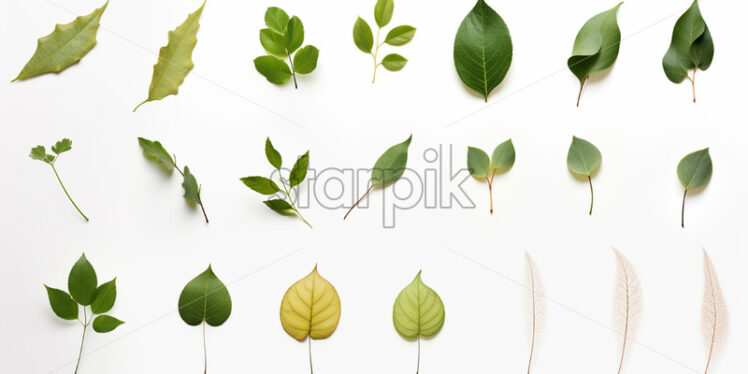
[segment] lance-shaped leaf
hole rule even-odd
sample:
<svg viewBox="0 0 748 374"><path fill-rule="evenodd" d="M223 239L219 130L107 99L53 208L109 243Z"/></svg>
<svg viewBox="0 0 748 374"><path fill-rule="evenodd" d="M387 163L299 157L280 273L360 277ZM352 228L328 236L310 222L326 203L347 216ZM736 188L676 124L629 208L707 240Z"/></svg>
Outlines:
<svg viewBox="0 0 748 374"><path fill-rule="evenodd" d="M67 320L74 320L78 318L79 309L78 305L67 292L59 289L49 287L45 285L45 288L47 292L50 305L56 315L61 318Z"/></svg>
<svg viewBox="0 0 748 374"><path fill-rule="evenodd" d="M680 83L686 78L692 83L693 95L693 101L696 102L694 78L688 76L688 71L693 69L695 77L695 69L707 70L711 64L714 52L714 46L710 32L701 14L697 0L694 0L691 6L677 21L674 28L670 45L662 61L664 71L668 79L675 83Z"/></svg>
<svg viewBox="0 0 748 374"><path fill-rule="evenodd" d="M102 315L95 318L93 322L93 329L98 333L106 333L110 332L114 330L121 325L125 323L124 322L114 317L107 315Z"/></svg>
<svg viewBox="0 0 748 374"><path fill-rule="evenodd" d="M581 83L577 103L578 107L583 86L590 74L603 71L612 66L618 55L621 38L621 34L617 22L617 12L622 2L611 9L598 14L587 21L576 36L571 56L567 62L568 67Z"/></svg>
<svg viewBox="0 0 748 374"><path fill-rule="evenodd" d="M170 154L165 149L159 141L152 141L138 136L138 142L143 151L144 156L148 159L157 162L162 169L169 174L171 174L176 165Z"/></svg>
<svg viewBox="0 0 748 374"><path fill-rule="evenodd" d="M729 315L726 304L725 298L723 294L715 268L706 250L702 248L704 259L704 292L702 306L702 331L707 353L706 360L706 367L703 373L708 374L711 363L724 344L729 331Z"/></svg>
<svg viewBox="0 0 748 374"><path fill-rule="evenodd" d="M337 328L341 313L341 305L339 296L334 286L319 274L316 266L310 274L293 284L287 291L282 300L280 310L280 317L283 328L290 336L299 341L304 341L308 336L312 339L323 339L329 337Z"/></svg>
<svg viewBox="0 0 748 374"><path fill-rule="evenodd" d="M486 102L491 91L501 83L507 73L511 63L513 50L510 34L507 26L500 16L482 0L478 0L475 6L462 22L457 32L454 44L454 61L457 72L461 80L470 88L483 96Z"/></svg>
<svg viewBox="0 0 748 374"><path fill-rule="evenodd" d="M684 157L679 163L677 169L678 177L684 188L684 192L682 206L682 227L684 227L684 222L685 200L689 189L693 189L703 187L707 185L711 178L713 169L712 162L709 152L709 147L701 150L691 153Z"/></svg>
<svg viewBox="0 0 748 374"><path fill-rule="evenodd" d="M80 304L84 306L90 305L94 300L95 293L97 288L97 275L92 265L83 254L71 269L68 279L68 289L73 299Z"/></svg>
<svg viewBox="0 0 748 374"><path fill-rule="evenodd" d="M421 279L421 271L419 271L414 280L400 292L394 303L393 312L393 323L395 328L400 335L407 339L414 339L420 337L428 338L437 334L441 329L444 323L445 317L445 309L442 301L438 294L432 289L424 284Z"/></svg>
<svg viewBox="0 0 748 374"><path fill-rule="evenodd" d="M567 167L572 173L577 175L587 177L590 186L591 200L589 214L592 214L594 203L594 192L591 177L595 170L599 168L602 160L601 153L598 148L591 143L583 139L574 136L567 155Z"/></svg>
<svg viewBox="0 0 748 374"><path fill-rule="evenodd" d="M412 137L412 135L403 142L391 147L382 154L376 162L372 170L371 177L372 185L385 187L393 183L397 180L404 174L408 158L408 150Z"/></svg>
<svg viewBox="0 0 748 374"><path fill-rule="evenodd" d="M13 81L27 79L50 72L58 73L81 60L97 43L96 36L100 23L100 19L108 4L108 0L102 7L85 16L77 17L73 22L66 24L58 24L52 33L39 39L36 51L18 75Z"/></svg>
<svg viewBox="0 0 748 374"><path fill-rule="evenodd" d="M177 94L179 87L193 67L192 54L197 42L197 33L200 25L199 21L205 5L205 1L200 8L188 16L184 22L174 30L168 32L168 44L160 49L158 61L155 65L147 99L134 108L134 112L142 105L150 101L160 100L167 96Z"/></svg>
<svg viewBox="0 0 748 374"><path fill-rule="evenodd" d="M97 287L96 291L94 295L94 299L91 305L91 309L94 314L100 314L105 313L111 310L114 305L116 298L117 291L116 290L116 278Z"/></svg>
<svg viewBox="0 0 748 374"><path fill-rule="evenodd" d="M189 282L184 288L179 297L178 306L179 313L184 322L192 326L197 326L204 322L211 326L220 326L229 318L232 308L232 302L228 291L226 287L214 273L210 265L207 270L202 273Z"/></svg>

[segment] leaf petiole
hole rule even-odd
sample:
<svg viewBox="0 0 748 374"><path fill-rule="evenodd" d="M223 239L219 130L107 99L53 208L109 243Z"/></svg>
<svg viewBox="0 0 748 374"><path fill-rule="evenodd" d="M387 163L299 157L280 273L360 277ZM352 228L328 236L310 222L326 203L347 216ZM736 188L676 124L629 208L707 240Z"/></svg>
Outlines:
<svg viewBox="0 0 748 374"><path fill-rule="evenodd" d="M584 80L580 83L580 87L577 100L576 106L579 107L579 106L584 85L588 79L589 78L589 74L588 76L586 76Z"/></svg>
<svg viewBox="0 0 748 374"><path fill-rule="evenodd" d="M282 176L281 174L281 170L277 169L279 173L279 178L283 188L283 191L287 197L290 204L292 208L295 213L309 228L313 228L311 224L302 216L300 212L297 208L291 196L289 191L286 186Z"/></svg>
<svg viewBox="0 0 748 374"><path fill-rule="evenodd" d="M373 189L374 185L373 183L367 190L359 199L348 211L345 215L344 217L344 221L350 213L368 194L372 189Z"/></svg>
<svg viewBox="0 0 748 374"><path fill-rule="evenodd" d="M309 359L310 369L310 373L313 374L312 356L311 343L312 340L310 336L308 339L308 341Z"/></svg>
<svg viewBox="0 0 748 374"><path fill-rule="evenodd" d="M298 87L295 69L294 70L294 65L292 60L290 50L289 52L287 48L286 50L289 61L289 64L291 69L292 75L294 81L295 89L298 89Z"/></svg>
<svg viewBox="0 0 748 374"><path fill-rule="evenodd" d="M588 179L590 187L591 197L591 201L589 215L593 215L592 214L594 203L594 195L593 186L591 181L591 177L592 176L588 175Z"/></svg>
<svg viewBox="0 0 748 374"><path fill-rule="evenodd" d="M688 189L685 189L684 192L682 204L682 208L681 223L682 228L684 228L684 221L685 207L685 203L687 195Z"/></svg>
<svg viewBox="0 0 748 374"><path fill-rule="evenodd" d="M54 165L54 161L56 161L56 157L55 160L50 163L50 165L56 177L64 192L68 198L75 208L84 219L85 219L87 223L89 220L88 218L81 210L73 200L68 192L61 179Z"/></svg>

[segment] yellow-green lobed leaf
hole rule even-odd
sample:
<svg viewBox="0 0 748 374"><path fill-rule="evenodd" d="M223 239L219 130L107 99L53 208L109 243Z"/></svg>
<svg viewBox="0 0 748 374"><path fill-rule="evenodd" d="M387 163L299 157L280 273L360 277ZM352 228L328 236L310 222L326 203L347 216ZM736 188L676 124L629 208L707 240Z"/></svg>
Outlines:
<svg viewBox="0 0 748 374"><path fill-rule="evenodd" d="M394 303L393 312L393 323L395 328L400 335L407 339L414 339L418 337L428 338L437 334L441 329L444 323L445 317L445 309L442 301L438 294L432 289L424 284L421 279L421 271L419 271L414 280L400 292Z"/></svg>

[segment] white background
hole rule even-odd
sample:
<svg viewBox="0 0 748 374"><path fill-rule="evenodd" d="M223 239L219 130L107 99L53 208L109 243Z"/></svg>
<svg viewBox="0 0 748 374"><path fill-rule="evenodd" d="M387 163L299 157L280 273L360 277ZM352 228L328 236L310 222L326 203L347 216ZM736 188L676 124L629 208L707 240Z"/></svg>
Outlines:
<svg viewBox="0 0 748 374"><path fill-rule="evenodd" d="M55 318L41 284L65 288L68 271L84 249L103 282L117 276L118 298L113 314L127 322L112 334L89 334L80 373L202 373L201 331L182 322L175 309L181 288L210 264L228 285L235 307L226 325L207 330L210 373L307 373L307 347L284 334L277 313L285 289L319 263L320 272L338 288L343 310L339 328L329 339L312 343L317 373L413 373L417 346L399 337L391 324L391 310L396 294L423 268L423 280L441 294L446 306L446 322L439 336L422 344L421 373L526 371L528 344L524 249L534 255L550 298L534 373L598 373L616 370L619 346L612 319L615 262L611 247L619 248L638 269L644 294L644 309L624 373L702 373L706 352L701 340L702 246L709 250L722 283L731 315L732 332L710 372L745 372L748 196L746 136L746 2L704 0L701 7L716 44L714 62L708 71L696 73L698 104L691 103L689 82L677 86L667 80L660 66L676 19L689 6L688 0L628 0L619 10L619 23L624 37L616 65L586 86L579 109L574 106L579 83L564 65L577 31L589 17L615 4L598 1L489 1L510 26L515 54L507 77L486 103L463 87L453 67L452 44L458 25L475 3L397 0L392 25L410 23L419 29L411 45L383 48L411 59L402 72L379 71L376 85L370 85L372 59L355 48L350 33L357 14L373 24L374 1L209 1L202 16L193 69L176 95L131 111L146 95L157 54L170 31L201 5L198 0L112 1L102 19L98 45L77 65L61 73L9 84L34 51L37 38L102 4L97 0L6 0L1 3L0 116L0 173L3 312L0 327L4 373L72 373L80 336L80 325ZM268 135L287 161L311 148L311 168L368 168L384 150L413 133L409 166L417 172L431 166L422 157L427 148L454 145L454 168L464 168L467 144L488 150L511 136L518 154L514 169L496 178L494 189L495 214L488 215L487 185L470 179L463 185L477 208L412 209L398 212L396 229L382 228L382 200L391 200L393 189L372 192L369 209L358 209L344 222L345 208L327 209L316 202L303 211L315 227L312 231L296 219L276 215L261 204L262 197L245 187L237 178L271 172L262 148ZM306 41L322 50L316 72L300 79L300 88L273 86L255 71L251 59L263 54L258 38L265 8L272 4L300 16L306 27ZM197 175L211 224L184 203L178 176L168 178L143 157L135 139L139 136L159 140ZM708 188L688 196L685 229L679 227L682 190L676 175L676 163L687 153L710 146L715 170ZM588 217L588 185L570 175L564 161L573 134L590 140L603 151L602 168L594 178L596 197L595 215ZM84 224L61 191L49 167L27 157L31 146L50 145L65 136L73 140L73 149L56 164L70 192L92 221ZM350 182L345 187L347 206L354 195Z"/></svg>

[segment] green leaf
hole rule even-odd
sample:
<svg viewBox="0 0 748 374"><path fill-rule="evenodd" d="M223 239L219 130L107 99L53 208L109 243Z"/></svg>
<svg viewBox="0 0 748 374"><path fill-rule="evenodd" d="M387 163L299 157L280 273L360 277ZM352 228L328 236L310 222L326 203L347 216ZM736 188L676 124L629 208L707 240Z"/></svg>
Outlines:
<svg viewBox="0 0 748 374"><path fill-rule="evenodd" d="M481 149L472 147L468 147L467 160L467 165L468 169L472 176L479 179L483 179L487 177L490 172L490 160L488 155Z"/></svg>
<svg viewBox="0 0 748 374"><path fill-rule="evenodd" d="M143 151L144 156L148 159L157 162L160 167L170 175L176 166L174 161L169 153L165 149L159 141L153 141L140 137L139 136L138 142Z"/></svg>
<svg viewBox="0 0 748 374"><path fill-rule="evenodd" d="M319 50L315 47L311 45L307 45L299 50L294 56L293 61L294 69L296 73L301 74L308 74L314 71L317 65Z"/></svg>
<svg viewBox="0 0 748 374"><path fill-rule="evenodd" d="M91 309L94 314L102 314L107 312L111 310L114 305L116 298L116 278L112 280L99 286L96 290L93 301L91 305Z"/></svg>
<svg viewBox="0 0 748 374"><path fill-rule="evenodd" d="M402 56L398 54L392 53L384 57L381 63L387 70L392 71L399 71L407 64L408 60Z"/></svg>
<svg viewBox="0 0 748 374"><path fill-rule="evenodd" d="M293 53L303 44L304 36L304 29L303 25L301 21L297 16L293 16L288 22L284 36L284 44L289 54Z"/></svg>
<svg viewBox="0 0 748 374"><path fill-rule="evenodd" d="M55 160L55 156L46 154L46 151L44 146L40 145L32 148L29 156L33 159L35 160L39 160L44 162L50 164Z"/></svg>
<svg viewBox="0 0 748 374"><path fill-rule="evenodd" d="M711 179L713 168L712 161L709 152L709 147L701 150L691 153L684 157L679 163L677 169L678 176L684 188L688 190L705 186Z"/></svg>
<svg viewBox="0 0 748 374"><path fill-rule="evenodd" d="M602 159L599 149L589 142L583 139L574 136L567 155L567 164L568 168L572 173L584 176L589 176L600 166Z"/></svg>
<svg viewBox="0 0 748 374"><path fill-rule="evenodd" d="M691 6L677 21L674 28L670 45L662 61L664 71L668 79L675 83L679 83L688 77L688 70L693 69L707 70L711 64L714 52L714 47L710 31L702 17L697 1L695 0ZM695 88L694 90L694 103L695 101Z"/></svg>
<svg viewBox="0 0 748 374"><path fill-rule="evenodd" d="M158 61L154 66L152 78L147 99L135 107L134 111L147 102L160 100L167 96L177 94L179 87L193 67L192 54L197 42L197 33L200 25L199 21L205 5L205 1L200 8L188 16L184 22L174 30L169 32L167 45L160 49Z"/></svg>
<svg viewBox="0 0 748 374"><path fill-rule="evenodd" d="M78 304L74 301L70 295L64 291L49 287L45 285L51 307L54 313L59 317L65 320L74 320L78 318L79 308Z"/></svg>
<svg viewBox="0 0 748 374"><path fill-rule="evenodd" d="M268 55L258 57L254 60L254 64L258 72L264 76L269 82L280 85L286 83L291 77L291 71L288 65L282 60L273 56Z"/></svg>
<svg viewBox="0 0 748 374"><path fill-rule="evenodd" d="M468 87L481 94L486 101L492 90L502 82L511 64L513 48L509 31L502 18L482 0L478 0L475 6L462 22L457 32L454 44L454 60L456 69L460 78Z"/></svg>
<svg viewBox="0 0 748 374"><path fill-rule="evenodd" d="M354 25L353 32L354 43L362 52L367 53L371 53L374 41L373 38L373 34L371 29L367 22L360 17L358 17Z"/></svg>
<svg viewBox="0 0 748 374"><path fill-rule="evenodd" d="M106 315L102 315L95 318L93 322L93 329L98 333L106 333L110 332L114 330L125 322L111 316Z"/></svg>
<svg viewBox="0 0 748 374"><path fill-rule="evenodd" d="M200 193L200 188L194 176L186 165L184 168L184 177L182 185L184 192L183 197L189 202L196 204L201 204Z"/></svg>
<svg viewBox="0 0 748 374"><path fill-rule="evenodd" d="M514 165L516 156L514 147L511 139L510 139L502 143L497 146L492 153L491 162L494 168L501 169L511 168Z"/></svg>
<svg viewBox="0 0 748 374"><path fill-rule="evenodd" d="M374 14L377 25L381 28L386 26L390 21L392 17L394 9L394 0L378 0L375 6Z"/></svg>
<svg viewBox="0 0 748 374"><path fill-rule="evenodd" d="M308 151L298 159L291 170L289 180L291 188L298 185L305 179L307 173L309 161L309 151Z"/></svg>
<svg viewBox="0 0 748 374"><path fill-rule="evenodd" d="M58 73L80 61L97 43L96 37L100 23L100 19L108 4L108 0L102 7L85 16L78 17L72 22L64 25L60 24L56 25L54 31L48 35L38 39L37 48L33 55L13 81L27 79L50 72Z"/></svg>
<svg viewBox="0 0 748 374"><path fill-rule="evenodd" d="M228 291L226 287L214 273L210 265L207 270L202 273L189 282L184 288L179 298L178 307L181 318L189 325L194 326L200 325L204 321L211 326L220 326L229 318L232 308L232 302Z"/></svg>
<svg viewBox="0 0 748 374"><path fill-rule="evenodd" d="M275 55L284 56L286 55L283 36L267 28L260 30L260 40L262 45L264 49L271 53Z"/></svg>
<svg viewBox="0 0 748 374"><path fill-rule="evenodd" d="M266 12L264 17L265 23L268 27L268 28L276 33L281 35L285 34L286 28L289 21L289 17L285 11L280 8L276 7L269 7Z"/></svg>
<svg viewBox="0 0 748 374"><path fill-rule="evenodd" d="M270 179L264 177L258 176L252 176L246 177L240 179L246 186L259 193L265 195L271 195L275 193L280 192L280 189L275 182Z"/></svg>
<svg viewBox="0 0 748 374"><path fill-rule="evenodd" d="M277 169L280 169L282 165L282 157L278 151L274 147L268 136L265 143L265 152L267 159L271 165Z"/></svg>
<svg viewBox="0 0 748 374"><path fill-rule="evenodd" d="M68 278L68 289L73 299L78 303L84 306L88 306L93 302L95 293L97 288L97 277L93 267L83 254L72 268Z"/></svg>
<svg viewBox="0 0 748 374"><path fill-rule="evenodd" d="M393 183L403 175L407 165L408 153L408 148L412 139L412 134L407 140L391 147L382 154L376 162L371 173L371 180L373 186L385 187Z"/></svg>
<svg viewBox="0 0 748 374"><path fill-rule="evenodd" d="M294 214L292 205L285 200L277 199L270 200L262 201L266 206L280 214L286 215L290 215Z"/></svg>
<svg viewBox="0 0 748 374"><path fill-rule="evenodd" d="M394 303L393 314L393 323L395 328L400 335L407 339L414 339L418 337L428 338L437 334L441 329L444 323L445 317L445 310L443 302L439 296L435 291L424 284L421 279L421 271L419 271L414 280L400 292Z"/></svg>
<svg viewBox="0 0 748 374"><path fill-rule="evenodd" d="M385 43L394 46L401 46L410 42L413 38L415 34L416 30L413 26L403 25L402 26L398 26L389 31L385 39Z"/></svg>
<svg viewBox="0 0 748 374"><path fill-rule="evenodd" d="M54 153L58 155L64 152L68 151L72 149L72 142L69 138L65 138L55 143L55 145L51 147L51 149Z"/></svg>
<svg viewBox="0 0 748 374"><path fill-rule="evenodd" d="M600 72L609 68L614 62L618 55L621 36L617 21L617 12L622 2L611 9L596 15L587 21L576 36L571 56L566 63L581 85L591 73Z"/></svg>

